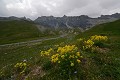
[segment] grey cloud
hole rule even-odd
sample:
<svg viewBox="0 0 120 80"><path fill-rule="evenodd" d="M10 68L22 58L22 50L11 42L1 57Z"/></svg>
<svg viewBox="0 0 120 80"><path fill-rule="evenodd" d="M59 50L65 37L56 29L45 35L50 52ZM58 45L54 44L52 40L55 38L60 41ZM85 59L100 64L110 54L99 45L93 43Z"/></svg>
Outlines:
<svg viewBox="0 0 120 80"><path fill-rule="evenodd" d="M5 6L5 5L4 1L1 0L0 3L0 16L4 16L8 15L8 12Z"/></svg>
<svg viewBox="0 0 120 80"><path fill-rule="evenodd" d="M118 12L120 12L120 8L119 10L120 5L120 1L116 0L0 0L0 16L16 16L20 17L24 16L29 17L33 19L37 18L39 16L45 16L43 15L47 16L51 15L56 16L61 16L65 15L74 16L84 15L88 15L92 17L97 17L101 15L102 14L110 14Z"/></svg>
<svg viewBox="0 0 120 80"><path fill-rule="evenodd" d="M120 1L116 0L101 0L100 3L101 7L106 9L113 8L120 6Z"/></svg>

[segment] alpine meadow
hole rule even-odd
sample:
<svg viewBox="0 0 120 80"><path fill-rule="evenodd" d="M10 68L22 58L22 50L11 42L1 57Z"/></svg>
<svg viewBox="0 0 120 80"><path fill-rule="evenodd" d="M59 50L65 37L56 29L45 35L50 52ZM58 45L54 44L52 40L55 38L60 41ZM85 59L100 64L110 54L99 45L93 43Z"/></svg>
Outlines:
<svg viewBox="0 0 120 80"><path fill-rule="evenodd" d="M71 1L65 0L56 0L58 1L53 0L49 1L50 0L13 0L15 1L9 0L2 0L0 3L0 80L120 80L120 13L119 11L120 3L113 0L100 1L96 0L90 1L92 0L87 0L83 1L83 0L78 1L70 0Z"/></svg>

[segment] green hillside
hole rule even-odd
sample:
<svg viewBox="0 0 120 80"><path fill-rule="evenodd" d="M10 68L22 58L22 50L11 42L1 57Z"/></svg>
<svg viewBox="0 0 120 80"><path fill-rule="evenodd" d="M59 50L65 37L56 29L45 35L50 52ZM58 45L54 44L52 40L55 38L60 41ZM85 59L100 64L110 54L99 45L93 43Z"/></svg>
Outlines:
<svg viewBox="0 0 120 80"><path fill-rule="evenodd" d="M117 20L117 21L103 24L96 26L92 28L84 33L82 34L85 35L83 34L88 35L101 34L111 36L119 36L120 34L120 20Z"/></svg>
<svg viewBox="0 0 120 80"><path fill-rule="evenodd" d="M38 38L40 33L39 31L33 23L34 22L24 21L0 21L0 44L9 43L22 41L29 40L34 38Z"/></svg>
<svg viewBox="0 0 120 80"><path fill-rule="evenodd" d="M107 36L109 37L109 41L107 45L105 46L110 50L106 53L93 54L92 52L92 54L88 52L88 54L86 54L89 61L91 63L87 69L89 73L86 77L89 78L86 80L120 80L120 75L119 77L120 73L120 20L118 20L113 22L112 22L98 25L94 27L87 31L86 31L80 35L77 35L76 38L83 37L84 37L88 38L89 36L96 35L102 35Z"/></svg>
<svg viewBox="0 0 120 80"><path fill-rule="evenodd" d="M65 34L66 32L67 34L67 30L60 30L48 29L50 28L46 29L46 28L42 30L38 29L35 23L31 21L19 20L16 20L12 21L0 21L0 44L5 44L18 42L22 42L32 40L43 38L55 37L61 35Z"/></svg>
<svg viewBox="0 0 120 80"><path fill-rule="evenodd" d="M22 46L12 47L7 46L1 47L0 48L0 72L0 79L14 79L14 78L19 80L19 79L34 80L80 80L120 80L120 20L118 20L116 21L99 25L96 26L82 33L78 34L70 34L65 37L53 40L50 40L42 41L42 43L40 43L33 45ZM63 53L65 50L65 45L76 45L78 48L78 51L80 51L80 55L82 55L81 59L81 63L76 66L75 67L73 63L69 68L64 67L66 65L70 62L68 61L72 62L72 60L70 59L65 58L68 62L67 64L67 62L63 60L64 65L63 63L61 66L59 66L59 63L52 63L50 62L51 60L50 56L60 51L55 52L59 46L62 47L58 49L64 48L63 49ZM108 40L105 42L97 44L94 45L96 50L94 51L86 50L82 49L83 45L78 42L78 39L82 38L87 40L91 38L89 37L95 35L107 36ZM19 70L15 69L14 65L17 63L22 62L25 61L28 65L26 72L22 74L19 73ZM48 49L52 49L51 48L55 50L54 53L52 53L46 57L44 56L39 56L43 53L41 53L42 50L47 52ZM71 67L72 67L73 72L71 73L64 72L67 70L69 72L69 71ZM69 55L68 53L74 52L75 51L71 51L67 53L65 54ZM78 58L79 54L77 57L72 57L73 58L76 60L76 58ZM67 69L65 71L64 68L65 68ZM63 70L63 74L61 71ZM67 55L62 54L65 56ZM77 49L77 48L75 49L76 51ZM62 68L59 67L61 67L62 65ZM68 50L69 51L69 47Z"/></svg>

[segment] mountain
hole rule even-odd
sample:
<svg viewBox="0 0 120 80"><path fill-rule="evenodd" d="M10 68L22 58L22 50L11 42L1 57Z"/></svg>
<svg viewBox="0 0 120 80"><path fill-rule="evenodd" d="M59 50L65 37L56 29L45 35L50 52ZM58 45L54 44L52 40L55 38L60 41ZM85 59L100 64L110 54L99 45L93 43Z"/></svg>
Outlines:
<svg viewBox="0 0 120 80"><path fill-rule="evenodd" d="M70 17L64 15L63 17L59 17L47 16L38 17L34 22L41 25L48 27L57 28L69 28L78 27L82 27L83 28L89 26L87 25L92 25L88 23L87 19L91 19L89 17L84 15L78 16L72 16L74 17L70 16Z"/></svg>
<svg viewBox="0 0 120 80"><path fill-rule="evenodd" d="M100 24L114 21L120 19L120 13L114 13L116 14L108 15L101 15L100 17L96 18L92 18L86 15L76 16L67 16L65 15L62 17L46 16L43 16L39 17L33 21L42 32L44 28L45 29L72 29L76 28L82 30L86 30L96 25ZM28 21L32 21L31 19L24 17L20 17L20 18L13 16L9 16L11 17L0 17L0 21L8 21L19 20L17 21L21 20Z"/></svg>
<svg viewBox="0 0 120 80"><path fill-rule="evenodd" d="M74 28L78 28L87 29L99 24L103 23L110 22L120 19L120 14L118 13L110 15L101 15L101 16L97 18L93 18L86 16L88 15L74 16L67 16L65 15L62 17L46 16L43 16L39 17L35 20L33 21L37 24L45 27L56 28L54 29L59 28L71 28L69 29Z"/></svg>

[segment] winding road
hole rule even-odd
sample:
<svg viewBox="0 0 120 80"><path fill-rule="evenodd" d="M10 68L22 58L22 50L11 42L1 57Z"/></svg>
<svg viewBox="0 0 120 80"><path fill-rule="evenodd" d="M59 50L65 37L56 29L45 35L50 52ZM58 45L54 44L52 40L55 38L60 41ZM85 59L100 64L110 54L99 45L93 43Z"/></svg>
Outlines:
<svg viewBox="0 0 120 80"><path fill-rule="evenodd" d="M29 41L22 42L14 43L6 44L0 45L0 47L10 46L14 46L18 45L16 46L28 44L33 44L44 41L48 40L52 40L60 38L67 36L67 34L63 34L65 35L61 35L57 37L49 38L40 39Z"/></svg>

